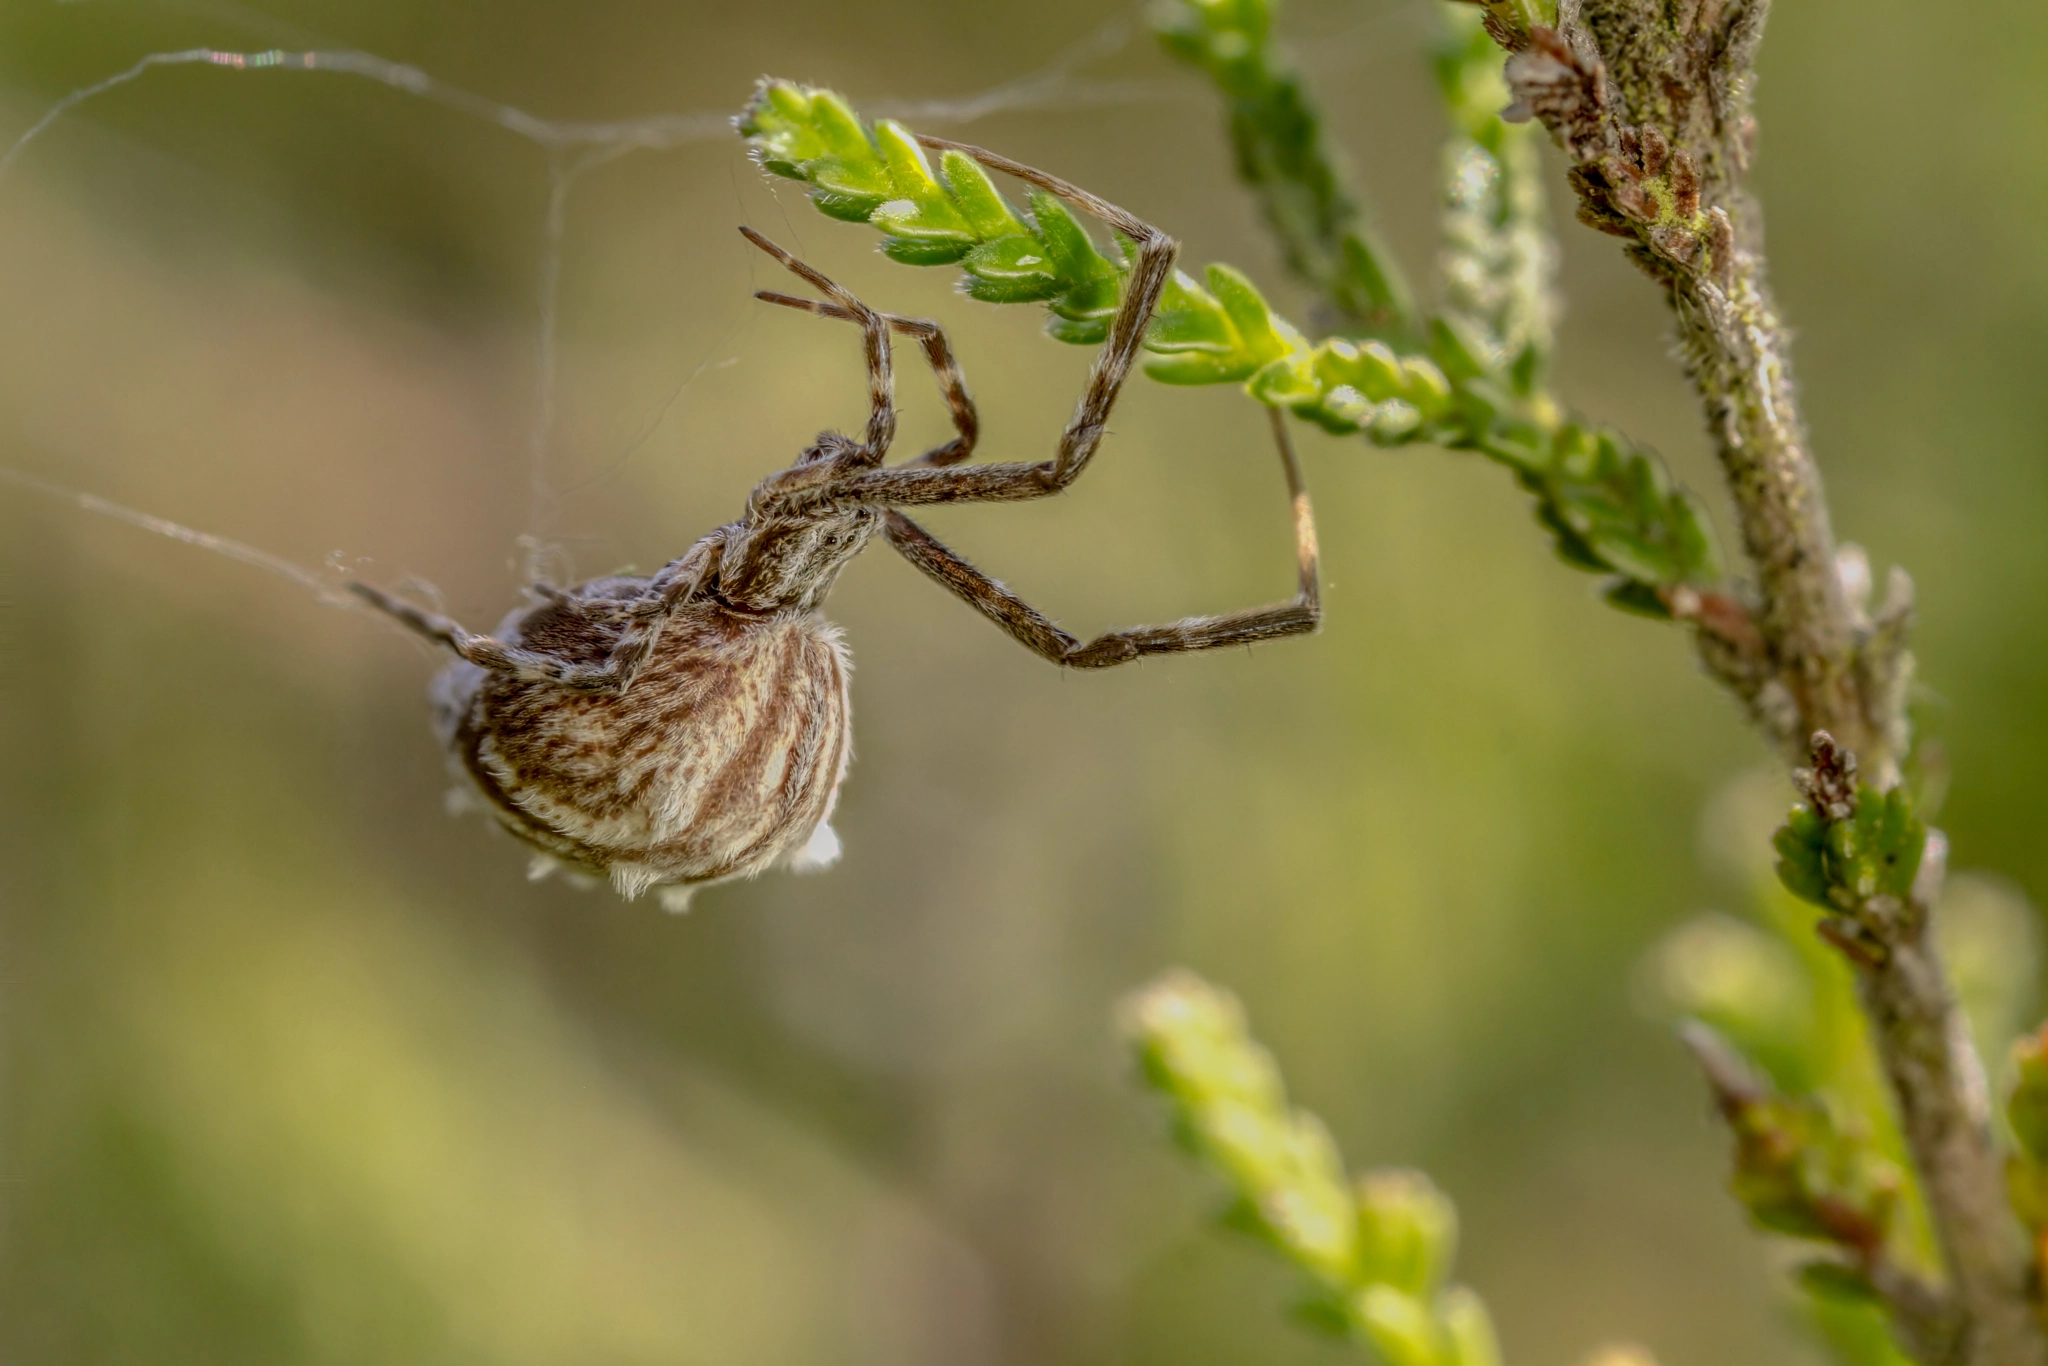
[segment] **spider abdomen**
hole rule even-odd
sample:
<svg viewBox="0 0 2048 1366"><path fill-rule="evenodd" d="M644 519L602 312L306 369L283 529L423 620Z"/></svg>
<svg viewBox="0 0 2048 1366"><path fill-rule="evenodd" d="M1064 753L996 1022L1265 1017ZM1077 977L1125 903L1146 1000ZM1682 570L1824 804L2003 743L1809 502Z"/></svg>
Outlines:
<svg viewBox="0 0 2048 1366"><path fill-rule="evenodd" d="M534 848L578 869L605 874L628 897L657 886L683 889L829 853L828 819L850 755L849 661L838 630L814 612L757 615L699 601L672 614L636 678L624 692L587 692L457 662L435 687L445 740L453 758L503 825ZM623 585L599 581L562 600L517 615L499 631L506 641L579 663L603 660L622 628L619 615L602 610Z"/></svg>

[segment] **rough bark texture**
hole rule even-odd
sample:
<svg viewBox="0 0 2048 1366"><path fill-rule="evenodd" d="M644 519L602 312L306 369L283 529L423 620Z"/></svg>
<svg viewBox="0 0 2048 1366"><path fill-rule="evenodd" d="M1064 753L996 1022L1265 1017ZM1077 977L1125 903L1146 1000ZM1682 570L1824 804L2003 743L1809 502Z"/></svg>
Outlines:
<svg viewBox="0 0 2048 1366"><path fill-rule="evenodd" d="M1728 288L1692 276L1672 281L1672 298L1687 366L1704 403L1728 488L1737 508L1743 545L1757 580L1756 623L1773 667L1750 701L1780 748L1797 752L1812 731L1828 730L1857 752L1883 762L1854 681L1854 641L1847 604L1835 566L1835 549L1823 490L1805 444L1788 370L1783 331L1770 300L1760 257L1737 246L1728 265Z"/></svg>
<svg viewBox="0 0 2048 1366"><path fill-rule="evenodd" d="M1963 1337L1956 1352L1922 1360L1984 1366L2033 1366L2048 1361L2048 1351L2029 1291L2028 1252L2007 1206L2002 1165L1992 1145L1982 1105L1983 1081L1919 907L1906 910L1899 935L1878 963L1858 967L1858 989L1941 1244Z"/></svg>
<svg viewBox="0 0 2048 1366"><path fill-rule="evenodd" d="M1861 758L1862 772L1881 788L1896 784L1907 737L1903 711L1911 583L1895 573L1882 609L1867 614L1868 568L1857 550L1838 552L1792 384L1787 338L1767 286L1760 217L1743 188L1755 134L1748 89L1769 0L1563 0L1556 29L1488 24L1511 51L1507 74L1520 108L1546 125L1569 159L1582 222L1624 240L1629 256L1666 291L1732 498L1755 580L1749 601L1673 603L1674 614L1694 623L1706 665L1738 694L1782 753L1801 759L1814 732L1827 731ZM2048 1348L2032 1293L2033 1267L2007 1200L1983 1102L1983 1079L1926 926L1934 897L1916 895L1911 906L1879 896L1857 912L1855 942L1838 941L1856 965L1862 1002L1934 1223L1948 1280L1946 1305L1893 1305L1905 1345L1931 1366L2048 1366Z"/></svg>

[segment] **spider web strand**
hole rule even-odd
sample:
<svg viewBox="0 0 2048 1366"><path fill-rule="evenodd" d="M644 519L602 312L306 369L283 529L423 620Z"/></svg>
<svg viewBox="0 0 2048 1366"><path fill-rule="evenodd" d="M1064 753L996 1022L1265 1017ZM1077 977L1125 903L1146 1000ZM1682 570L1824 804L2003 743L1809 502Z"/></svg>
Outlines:
<svg viewBox="0 0 2048 1366"><path fill-rule="evenodd" d="M327 577L314 570L234 539L198 530L91 494L52 483L16 470L0 467L0 481L140 528L161 536L203 549L291 581L309 590L326 605L354 609L362 605L358 600L337 590Z"/></svg>

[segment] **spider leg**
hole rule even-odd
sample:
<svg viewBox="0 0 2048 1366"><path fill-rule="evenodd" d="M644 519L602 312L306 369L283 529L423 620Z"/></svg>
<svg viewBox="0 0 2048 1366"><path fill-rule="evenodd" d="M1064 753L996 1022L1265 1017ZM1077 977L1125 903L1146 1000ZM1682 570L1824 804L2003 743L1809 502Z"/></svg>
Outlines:
<svg viewBox="0 0 2048 1366"><path fill-rule="evenodd" d="M363 581L347 584L349 591L423 637L445 647L464 660L491 671L508 673L524 681L549 683L579 691L624 693L651 655L669 615L695 597L721 560L723 537L715 532L657 574L640 597L620 604L624 625L603 664L575 663L550 653L509 645L495 637L471 633L449 617L429 611ZM581 599L558 591L547 595L551 604L567 612L585 609Z"/></svg>
<svg viewBox="0 0 2048 1366"><path fill-rule="evenodd" d="M893 439L897 423L894 407L891 346L887 322L852 293L749 227L743 226L739 229L748 241L821 292L862 326L871 411L862 447L870 463L879 466Z"/></svg>
<svg viewBox="0 0 2048 1366"><path fill-rule="evenodd" d="M1044 462L971 464L949 468L918 464L858 471L819 486L791 491L789 496L805 500L895 506L972 501L1012 501L1039 498L1062 491L1081 474L1099 446L1110 413L1132 367L1173 266L1179 243L1131 214L1067 182L978 147L920 135L918 141L929 148L956 150L1064 199L1102 221L1135 244L1135 258L1118 307L1083 394L1058 443L1053 459Z"/></svg>
<svg viewBox="0 0 2048 1366"><path fill-rule="evenodd" d="M943 466L956 464L972 454L979 432L978 413L942 326L934 321L886 313L881 315L893 331L918 339L945 399L957 434L955 439L906 462L905 466ZM764 290L754 295L759 300L805 311L827 318L859 323L860 317L837 304Z"/></svg>
<svg viewBox="0 0 2048 1366"><path fill-rule="evenodd" d="M1270 418L1292 501L1298 568L1298 592L1286 602L1229 613L1187 618L1175 623L1111 631L1085 643L1065 631L1024 600L947 548L912 520L893 509L884 512L884 534L890 544L926 574L970 604L1027 647L1056 664L1079 668L1108 667L1147 655L1189 652L1314 632L1320 621L1317 544L1311 507L1281 414L1273 409Z"/></svg>
<svg viewBox="0 0 2048 1366"><path fill-rule="evenodd" d="M558 681L569 665L556 657L507 645L493 637L471 633L450 617L429 611L361 580L348 583L347 590L424 638L445 647L464 660L490 670L508 672L528 681Z"/></svg>

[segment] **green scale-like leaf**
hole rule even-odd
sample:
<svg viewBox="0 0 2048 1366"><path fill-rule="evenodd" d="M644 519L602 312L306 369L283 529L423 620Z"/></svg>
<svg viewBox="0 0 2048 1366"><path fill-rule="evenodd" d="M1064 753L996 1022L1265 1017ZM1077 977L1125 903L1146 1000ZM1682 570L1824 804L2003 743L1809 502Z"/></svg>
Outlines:
<svg viewBox="0 0 2048 1366"><path fill-rule="evenodd" d="M1796 805L1774 838L1780 880L1796 896L1832 911L1847 911L1880 894L1907 901L1924 853L1927 831L1902 786L1881 793L1866 783L1857 786L1853 813L1845 819L1828 820L1806 803Z"/></svg>
<svg viewBox="0 0 2048 1366"><path fill-rule="evenodd" d="M1149 376L1176 385L1238 384L1263 404L1284 409L1337 435L1359 435L1381 447L1428 442L1483 453L1515 470L1566 563L1618 577L1609 599L1634 610L1663 616L1665 587L1713 582L1717 572L1705 518L1691 497L1671 487L1655 457L1611 434L1561 420L1539 389L1548 332L1534 326L1543 310L1525 297L1508 311L1522 322L1502 334L1506 314L1449 313L1429 324L1426 354L1402 354L1385 340L1311 339L1272 308L1250 278L1225 265L1210 265L1201 276L1172 273L1144 339ZM884 253L908 265L957 265L965 293L989 304L1045 303L1048 334L1070 344L1101 345L1132 267L1128 243L1106 253L1065 203L1045 192L1032 192L1028 216L1012 205L981 166L957 151L945 151L936 172L911 133L886 119L865 130L847 102L830 92L771 80L760 87L739 124L766 170L805 183L821 211L880 228ZM1249 0L1202 6L1202 42L1232 47L1234 34L1265 42L1264 6ZM1485 87L1466 71L1460 86Z"/></svg>
<svg viewBox="0 0 2048 1366"><path fill-rule="evenodd" d="M1226 98L1229 132L1240 178L1254 192L1290 270L1315 290L1343 330L1359 335L1406 336L1414 329L1413 304L1396 264L1365 223L1335 155L1322 136L1320 115L1300 78L1272 43L1272 0L1171 0L1153 7L1154 27L1169 54L1203 71Z"/></svg>
<svg viewBox="0 0 2048 1366"><path fill-rule="evenodd" d="M1499 1352L1484 1306L1472 1292L1449 1283L1458 1223L1451 1202L1422 1173L1384 1170L1347 1182L1338 1148L1319 1119L1290 1106L1274 1058L1250 1035L1241 1005L1227 992L1185 971L1170 972L1127 1000L1120 1014L1143 1076L1170 1105L1176 1135L1191 1153L1212 1167L1228 1188L1224 1225L1254 1238L1305 1272L1306 1295L1296 1309L1305 1323L1374 1348L1388 1366L1499 1366Z"/></svg>

